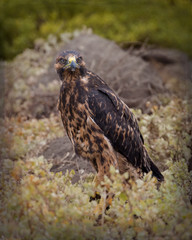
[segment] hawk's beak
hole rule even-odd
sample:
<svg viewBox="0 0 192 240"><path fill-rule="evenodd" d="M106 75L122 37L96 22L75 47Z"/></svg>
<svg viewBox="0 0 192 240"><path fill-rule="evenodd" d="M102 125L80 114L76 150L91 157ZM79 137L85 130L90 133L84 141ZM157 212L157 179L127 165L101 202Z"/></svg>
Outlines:
<svg viewBox="0 0 192 240"><path fill-rule="evenodd" d="M71 70L71 71L75 71L77 67L78 68L79 68L78 63L77 65L76 58L73 56L72 56L68 58L68 64Z"/></svg>

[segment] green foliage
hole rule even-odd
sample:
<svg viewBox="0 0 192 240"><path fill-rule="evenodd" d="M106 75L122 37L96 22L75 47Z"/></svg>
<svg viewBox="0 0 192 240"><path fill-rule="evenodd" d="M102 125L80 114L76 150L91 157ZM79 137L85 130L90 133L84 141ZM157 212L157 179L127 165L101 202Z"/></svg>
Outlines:
<svg viewBox="0 0 192 240"><path fill-rule="evenodd" d="M191 22L192 10L190 1L178 0L163 0L159 1L153 0L146 1L140 0L133 1L129 0L113 1L109 0L99 1L88 0L83 2L75 0L65 2L61 0L55 2L48 0L31 1L29 0L2 0L0 3L0 9L1 13L0 20L1 33L0 38L1 51L0 58L9 59L15 56L26 48L32 46L35 39L39 37L46 37L50 34L55 34L59 37L60 33L68 31L73 31L78 28L82 28L85 25L93 29L95 33L125 45L130 42L147 42L167 47L177 48L182 50L192 56L191 37L192 24Z"/></svg>

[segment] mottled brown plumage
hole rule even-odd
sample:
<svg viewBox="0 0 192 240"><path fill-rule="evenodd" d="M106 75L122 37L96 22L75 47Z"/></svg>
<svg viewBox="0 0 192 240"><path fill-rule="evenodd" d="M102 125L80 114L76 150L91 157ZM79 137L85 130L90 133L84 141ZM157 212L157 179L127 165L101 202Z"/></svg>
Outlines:
<svg viewBox="0 0 192 240"><path fill-rule="evenodd" d="M102 181L104 175L110 176L110 166L112 165L119 170L121 174L128 171L130 177L137 178L142 176L152 170L153 175L160 181L163 181L163 177L159 170L151 160L144 146L144 141L139 129L136 119L128 107L108 86L101 78L90 71L86 69L83 59L77 51L64 51L56 60L55 68L62 82L60 92L59 103L58 107L60 112L64 127L74 147L76 154L86 159L91 162L98 173L98 181Z"/></svg>

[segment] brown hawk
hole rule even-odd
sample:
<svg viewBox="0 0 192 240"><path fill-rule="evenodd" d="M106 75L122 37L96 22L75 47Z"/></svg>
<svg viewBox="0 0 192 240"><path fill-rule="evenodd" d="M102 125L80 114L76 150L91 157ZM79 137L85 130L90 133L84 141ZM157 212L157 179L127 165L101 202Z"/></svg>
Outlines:
<svg viewBox="0 0 192 240"><path fill-rule="evenodd" d="M110 176L110 165L114 166L122 174L128 171L130 177L141 177L145 173L152 171L153 176L159 181L163 181L164 177L150 158L144 146L144 141L136 119L128 107L101 78L86 68L82 57L77 51L64 51L57 57L56 61L55 68L62 82L58 107L60 112L64 127L74 147L76 154L91 162L97 172L97 177L98 183L103 180L104 175Z"/></svg>

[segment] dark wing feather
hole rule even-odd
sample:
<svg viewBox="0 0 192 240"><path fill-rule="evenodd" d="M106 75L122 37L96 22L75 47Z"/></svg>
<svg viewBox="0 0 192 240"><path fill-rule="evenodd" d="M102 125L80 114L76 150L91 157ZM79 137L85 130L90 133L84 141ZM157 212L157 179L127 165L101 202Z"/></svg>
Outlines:
<svg viewBox="0 0 192 240"><path fill-rule="evenodd" d="M143 168L148 165L144 157L143 138L139 130L137 122L132 113L126 105L120 100L112 90L105 85L101 86L96 89L94 87L89 93L88 103L92 114L92 117L96 123L103 131L105 135L110 141L115 150L119 152L127 158L129 162L133 163L133 166Z"/></svg>
<svg viewBox="0 0 192 240"><path fill-rule="evenodd" d="M98 92L99 91L105 94L106 94L107 97L110 98L111 101L115 108L117 109L118 113L123 114L125 118L129 120L129 124L136 130L137 130L140 136L141 140L143 143L144 145L144 140L142 135L139 129L138 123L133 114L124 102L122 102L120 98L110 89L103 88L98 88Z"/></svg>

